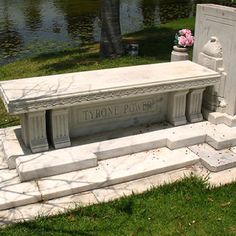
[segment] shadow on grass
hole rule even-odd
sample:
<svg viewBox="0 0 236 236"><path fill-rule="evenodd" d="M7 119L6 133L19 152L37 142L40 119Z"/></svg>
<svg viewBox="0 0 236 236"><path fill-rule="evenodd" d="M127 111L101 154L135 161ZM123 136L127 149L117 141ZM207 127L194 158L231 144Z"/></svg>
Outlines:
<svg viewBox="0 0 236 236"><path fill-rule="evenodd" d="M80 68L88 66L88 70L91 69L96 69L96 65L99 69L105 62L107 65L107 60L101 60L99 57L99 48L97 44L88 44L75 49L65 50L65 51L46 54L43 54L32 59L35 63L36 62L48 61L40 67L41 70L45 70L49 72L61 72L73 70L78 69L78 71L86 69ZM124 37L124 44L128 42L134 40L139 43L139 57L134 59L136 62L132 63L132 57L129 58L131 64L137 64L145 58L152 58L158 62L163 61L170 61L170 54L173 46L173 42L176 31L169 28L164 28L154 27L145 29L137 33L129 34ZM113 63L114 66L118 66L127 65L127 56L117 59L113 59L113 62L117 60L118 64Z"/></svg>
<svg viewBox="0 0 236 236"><path fill-rule="evenodd" d="M46 70L49 71L55 71L59 73L65 71L67 71L75 69L80 66L92 66L97 64L99 60L99 57L94 53L90 54L86 54L78 55L79 54L70 55L70 57L66 58L65 58L62 60L56 61L58 62L48 63L47 65L43 65L40 69Z"/></svg>
<svg viewBox="0 0 236 236"><path fill-rule="evenodd" d="M88 51L88 47L78 47L71 49L67 49L60 51L47 53L43 53L35 57L31 60L39 62L52 59L59 59L66 56L72 56L76 54L81 53L79 54L86 53ZM87 46L89 46L88 44Z"/></svg>
<svg viewBox="0 0 236 236"><path fill-rule="evenodd" d="M96 48L96 44L89 44L91 45L86 45L79 47L81 48L69 49L64 51L47 54L43 54L39 56L32 59L34 62L38 62L42 65L38 68L41 70L45 70L50 73L51 72L55 72L62 73L68 71L73 71L76 69L80 69L77 67L84 66L84 67L96 65L100 59L98 54L98 50ZM46 61L46 63L42 63L40 62Z"/></svg>
<svg viewBox="0 0 236 236"><path fill-rule="evenodd" d="M125 40L134 40L138 42L140 47L140 56L143 57L153 57L161 61L168 61L170 60L170 56L174 42L174 38L175 36L176 30L175 30L168 28L162 28L154 27L152 28L148 28L136 33L127 35L127 39Z"/></svg>

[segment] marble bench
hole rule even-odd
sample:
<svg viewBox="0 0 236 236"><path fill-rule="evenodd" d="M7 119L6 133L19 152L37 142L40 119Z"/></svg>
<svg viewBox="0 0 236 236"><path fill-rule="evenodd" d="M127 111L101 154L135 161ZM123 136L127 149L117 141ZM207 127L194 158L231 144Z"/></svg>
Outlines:
<svg viewBox="0 0 236 236"><path fill-rule="evenodd" d="M185 124L187 121L192 122L202 121L202 116L201 112L203 92L206 87L215 85L220 79L220 74L195 63L188 61L145 65L92 71L57 75L5 81L0 83L0 94L7 110L10 114L19 115L21 122L21 133L22 139L25 145L30 148L33 153L42 152L48 150L50 144L56 149L70 146L72 138L104 131L127 127L141 124L145 124L159 122L166 120L175 126Z"/></svg>

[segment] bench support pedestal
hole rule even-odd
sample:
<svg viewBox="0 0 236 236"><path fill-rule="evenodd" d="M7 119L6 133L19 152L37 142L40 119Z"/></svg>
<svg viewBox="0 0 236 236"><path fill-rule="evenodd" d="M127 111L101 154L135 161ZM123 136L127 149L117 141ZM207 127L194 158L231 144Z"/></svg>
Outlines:
<svg viewBox="0 0 236 236"><path fill-rule="evenodd" d="M186 110L186 96L188 92L188 90L186 90L182 91L172 92L169 96L168 112L167 116L169 122L175 126L186 124L187 122L185 114Z"/></svg>
<svg viewBox="0 0 236 236"><path fill-rule="evenodd" d="M190 91L187 97L187 103L186 114L188 121L192 123L194 122L198 122L203 120L203 117L201 112L202 104L203 93L205 89L206 88L197 88L199 89L194 89L190 90Z"/></svg>
<svg viewBox="0 0 236 236"><path fill-rule="evenodd" d="M49 113L49 123L50 137L53 145L55 149L63 148L71 146L71 143L69 135L68 116L68 109L57 109L55 110L50 110Z"/></svg>
<svg viewBox="0 0 236 236"><path fill-rule="evenodd" d="M31 151L34 153L47 151L49 148L47 139L46 128L46 119L45 111L41 111L39 112L34 112L23 114L21 116L22 138L26 146L30 147Z"/></svg>

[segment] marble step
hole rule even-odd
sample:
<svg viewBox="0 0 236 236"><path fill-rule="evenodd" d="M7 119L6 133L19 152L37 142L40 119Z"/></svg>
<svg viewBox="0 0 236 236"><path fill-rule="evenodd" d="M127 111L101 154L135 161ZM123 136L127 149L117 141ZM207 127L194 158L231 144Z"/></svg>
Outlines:
<svg viewBox="0 0 236 236"><path fill-rule="evenodd" d="M26 183L21 183L7 186L1 187L0 192L0 210L2 210L12 208L42 201L42 197L36 182L24 182Z"/></svg>
<svg viewBox="0 0 236 236"><path fill-rule="evenodd" d="M218 150L220 150L232 147L236 145L236 127L230 127L224 124L220 124L218 125L213 125L212 128L208 129L207 128L207 133L206 142L213 147Z"/></svg>
<svg viewBox="0 0 236 236"><path fill-rule="evenodd" d="M16 159L22 156L30 155L31 153L30 149L25 147L21 138L21 130L20 126L15 126L13 127L8 127L4 129L5 131L5 136L3 142L3 147L5 159L9 169L16 169Z"/></svg>
<svg viewBox="0 0 236 236"><path fill-rule="evenodd" d="M46 152L42 154L27 154L23 155L24 151L19 151L22 145L20 143L13 149L20 153L16 159L17 154L11 155L12 158L8 158L8 166L11 161L13 167L17 159L17 166L18 172L22 181L30 180L69 172L80 169L89 168L96 165L93 163L81 164L80 156L75 156L79 153L86 153L87 157L92 156L92 159L104 160L134 153L145 151L156 148L167 147L173 150L179 148L200 144L206 142L213 147L217 149L224 149L236 145L236 128L231 128L224 125L213 125L208 122L200 122L200 123L184 125L179 127L171 127L164 129L114 139L110 140L93 142L83 145L76 145L67 149L62 149ZM5 146L3 147L10 146L6 149L12 151L12 142L16 142L18 141L12 138L14 136L9 134L10 138L5 141ZM65 155L68 150L70 152ZM13 129L10 133L14 131Z"/></svg>
<svg viewBox="0 0 236 236"><path fill-rule="evenodd" d="M225 170L231 168L236 167L236 154L232 151L229 149L217 150L205 143L204 144L196 145L189 147L190 150L200 157L202 164L208 169L213 172L217 172Z"/></svg>
<svg viewBox="0 0 236 236"><path fill-rule="evenodd" d="M125 182L173 170L194 164L199 161L199 157L186 148L177 149L173 151L167 148L161 148L148 151L106 160L99 162L98 167L80 171L41 179L38 181L38 185L43 198L46 200L89 190Z"/></svg>
<svg viewBox="0 0 236 236"><path fill-rule="evenodd" d="M47 176L57 175L60 174L89 168L97 166L97 159L96 155L91 152L89 152L82 150L77 146L73 147L35 154L25 156L21 156L16 159L16 169L19 175L21 181L26 181L34 179L38 179Z"/></svg>
<svg viewBox="0 0 236 236"><path fill-rule="evenodd" d="M169 127L167 128L135 135L131 135L124 137L98 142L82 145L80 145L81 149L89 150L94 153L95 153L99 160L103 160L107 159L135 153L145 151L156 148L167 147L172 150L180 148L205 142L206 138L206 130L210 124L207 122L202 122L197 124L190 124L178 127Z"/></svg>
<svg viewBox="0 0 236 236"><path fill-rule="evenodd" d="M178 169L195 164L199 161L199 157L186 148L183 148L175 150L171 150L166 148L157 149L111 159L109 159L98 162L98 166L92 168L44 178L34 181L22 183L17 183L17 179L13 181L5 179L8 184L0 187L0 210L6 209L18 206L25 205L35 202L52 199L102 187L108 186L133 180Z"/></svg>
<svg viewBox="0 0 236 236"><path fill-rule="evenodd" d="M7 162L6 162L4 153L3 148L1 141L0 142L0 170L8 168Z"/></svg>
<svg viewBox="0 0 236 236"><path fill-rule="evenodd" d="M4 129L0 129L0 170L8 168L8 167L7 163L5 159L5 154L3 148L3 142L5 135Z"/></svg>
<svg viewBox="0 0 236 236"><path fill-rule="evenodd" d="M179 148L203 143L207 143L213 147L218 150L229 148L236 145L236 127L229 127L223 124L217 125L212 124L206 121L197 123L189 124L177 127L169 127L167 128L140 134L132 135L120 138L88 144L80 145L80 147L91 151L96 154L99 160L117 157L122 155L126 155L151 149L156 148L167 147L173 150Z"/></svg>
<svg viewBox="0 0 236 236"><path fill-rule="evenodd" d="M96 165L96 157L99 160L103 160L131 154L156 148L167 147L171 149L174 149L196 144L203 143L205 140L205 133L204 129L198 129L194 128L190 125L178 127L163 130L155 131L149 133L129 136L105 141L88 144L89 145L75 146L70 148L55 150L39 154L34 154L25 156L21 156L16 159L16 167L21 181L27 181L44 177L56 175L71 172L76 170L90 168Z"/></svg>

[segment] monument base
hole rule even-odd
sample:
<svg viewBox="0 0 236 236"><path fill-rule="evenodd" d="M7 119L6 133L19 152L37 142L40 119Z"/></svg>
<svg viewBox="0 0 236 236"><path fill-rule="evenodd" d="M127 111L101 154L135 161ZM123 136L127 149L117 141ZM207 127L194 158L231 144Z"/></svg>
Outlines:
<svg viewBox="0 0 236 236"><path fill-rule="evenodd" d="M20 159L29 161L21 163L20 167L15 170L8 170L5 164L6 160L0 159L0 174L2 178L0 193L0 210L21 206L83 192L86 191L97 191L95 189L111 185L118 184L162 173L168 173L174 170L178 172L180 168L191 167L200 162L211 171L222 171L228 168L232 168L236 166L236 152L234 147L230 149L228 148L236 145L236 128L232 128L225 125L215 125L208 122L199 122L201 123L190 124L179 127L172 127L166 123L148 127L137 128L128 131L124 130L125 137L114 137L114 132L107 133L102 135L94 136L86 139L72 140L72 147L58 150L52 150L49 157L47 153L42 153L42 159L35 165L34 157L40 158L40 154L33 154L15 158L17 165ZM63 173L67 170L68 155L75 158L74 166L79 168L88 163L85 159L89 157L90 167L82 170ZM0 140L7 142L13 141L14 128L4 129L0 134ZM26 180L30 176L37 179L21 183L19 175ZM39 178L38 173L43 173L47 176ZM4 137L6 133L11 136L11 140ZM0 150L0 158L4 157L3 152ZM55 159L53 163L50 157L55 156ZM38 165L44 165L45 171ZM97 160L99 165L92 167L91 166L96 164ZM64 164L59 167L59 162ZM81 163L75 161L80 159ZM219 174L217 180L221 179ZM71 163L70 167L73 167L73 163ZM117 136L119 131L115 132ZM113 140L107 140L113 137ZM50 163L46 161L50 159ZM58 164L55 160L58 159ZM61 174L58 173L62 170Z"/></svg>
<svg viewBox="0 0 236 236"><path fill-rule="evenodd" d="M229 115L225 113L217 112L213 112L206 109L203 109L203 114L204 118L213 124L224 124L230 127L236 127L236 115L234 116Z"/></svg>

